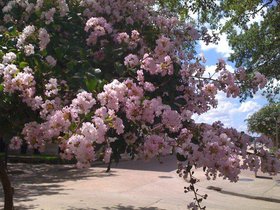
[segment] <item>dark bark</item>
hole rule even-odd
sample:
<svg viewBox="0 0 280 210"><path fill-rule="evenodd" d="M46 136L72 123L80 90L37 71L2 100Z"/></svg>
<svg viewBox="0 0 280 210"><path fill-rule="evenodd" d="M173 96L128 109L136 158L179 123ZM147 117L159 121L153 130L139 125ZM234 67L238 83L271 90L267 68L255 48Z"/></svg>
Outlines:
<svg viewBox="0 0 280 210"><path fill-rule="evenodd" d="M41 154L39 150L38 149L34 149L33 152L34 155L40 155Z"/></svg>
<svg viewBox="0 0 280 210"><path fill-rule="evenodd" d="M7 169L8 157L8 147L6 144L5 151L4 162L4 166L6 170Z"/></svg>
<svg viewBox="0 0 280 210"><path fill-rule="evenodd" d="M5 145L4 141L0 136L0 152L5 152Z"/></svg>
<svg viewBox="0 0 280 210"><path fill-rule="evenodd" d="M13 189L10 182L4 162L0 160L0 178L3 189L4 195L4 210L12 210L14 209L13 204Z"/></svg>
<svg viewBox="0 0 280 210"><path fill-rule="evenodd" d="M27 153L28 145L26 142L27 141L23 141L22 146L21 144L21 148L20 151L21 149L20 153L22 154L26 154Z"/></svg>
<svg viewBox="0 0 280 210"><path fill-rule="evenodd" d="M112 159L112 155L111 157L107 167L106 173L109 173L111 169Z"/></svg>

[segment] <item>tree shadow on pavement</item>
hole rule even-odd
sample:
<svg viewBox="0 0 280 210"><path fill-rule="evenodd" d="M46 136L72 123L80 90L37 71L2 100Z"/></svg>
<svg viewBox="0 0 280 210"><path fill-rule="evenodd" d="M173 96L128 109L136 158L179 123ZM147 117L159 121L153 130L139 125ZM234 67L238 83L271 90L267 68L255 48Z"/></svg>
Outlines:
<svg viewBox="0 0 280 210"><path fill-rule="evenodd" d="M39 164L35 164L16 163L8 165L8 171L11 183L14 188L14 205L17 207L17 202L25 202L34 200L37 196L47 195L62 194L63 189L63 194L67 194L67 190L72 190L68 188L66 190L63 182L67 181L86 180L91 177L104 178L111 176L117 176L114 172L108 173L97 171L93 168L85 169L78 169L73 165L61 165ZM0 210L3 204L3 193L2 186L0 186ZM34 206L25 206L20 205L17 209L33 209L37 207Z"/></svg>
<svg viewBox="0 0 280 210"><path fill-rule="evenodd" d="M117 163L112 163L112 169L116 168L119 169L137 170L150 171L166 172L170 172L176 170L177 168L177 160L175 155L167 155L169 156L161 157L160 160L159 160L155 158L151 160L146 161L144 160L134 160L122 161L116 164ZM106 168L108 166L103 165L98 167L102 167Z"/></svg>
<svg viewBox="0 0 280 210"><path fill-rule="evenodd" d="M163 209L156 207L136 207L129 205L127 206L119 204L119 205L111 207L104 207L101 209L108 210L115 210L113 209L118 210L165 210L167 209Z"/></svg>
<svg viewBox="0 0 280 210"><path fill-rule="evenodd" d="M26 210L33 209L37 209L38 206L36 205L15 205L14 208L14 210Z"/></svg>
<svg viewBox="0 0 280 210"><path fill-rule="evenodd" d="M106 210L165 210L167 209L163 209L155 207L135 207L131 205L124 205L121 204L117 205L108 207L104 207L101 209ZM98 209L92 208L78 208L68 207L68 209L66 210L96 210Z"/></svg>

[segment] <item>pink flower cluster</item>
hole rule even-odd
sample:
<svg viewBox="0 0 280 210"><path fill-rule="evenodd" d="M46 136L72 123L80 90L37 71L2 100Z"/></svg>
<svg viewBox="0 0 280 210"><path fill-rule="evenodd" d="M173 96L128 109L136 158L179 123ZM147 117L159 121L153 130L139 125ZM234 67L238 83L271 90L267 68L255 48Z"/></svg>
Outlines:
<svg viewBox="0 0 280 210"><path fill-rule="evenodd" d="M128 67L134 68L135 67L139 64L139 59L137 55L129 54L129 55L125 57L124 64Z"/></svg>
<svg viewBox="0 0 280 210"><path fill-rule="evenodd" d="M45 23L48 24L49 24L54 21L53 17L56 11L56 10L54 7L50 9L46 12L42 12L41 17L41 19L45 19Z"/></svg>
<svg viewBox="0 0 280 210"><path fill-rule="evenodd" d="M163 36L156 40L157 45L154 51L156 53L152 56L146 53L143 57L141 64L141 68L145 70L151 74L152 75L159 74L162 76L169 75L173 75L174 68L172 58L167 54L172 53L173 45L170 40L170 39L164 36Z"/></svg>
<svg viewBox="0 0 280 210"><path fill-rule="evenodd" d="M95 160L95 154L94 149L91 142L83 136L81 135L75 134L69 138L67 144L67 149L69 149L75 156L78 162L77 163L77 167L80 168L89 167L91 161Z"/></svg>
<svg viewBox="0 0 280 210"><path fill-rule="evenodd" d="M103 107L105 104L107 108L110 109L117 111L119 110L120 106L120 104L126 100L125 98L127 91L127 86L123 83L122 83L117 80L113 80L112 82L104 86L104 92L100 93L97 97Z"/></svg>
<svg viewBox="0 0 280 210"><path fill-rule="evenodd" d="M33 75L33 71L30 67L25 67L21 73L15 64L8 64L7 66L3 65L2 70L0 73L2 75L3 81L4 91L8 93L13 93L17 92L22 99L22 101L32 108L34 110L38 109L42 103L42 98L39 96L35 96L35 85L36 83Z"/></svg>
<svg viewBox="0 0 280 210"><path fill-rule="evenodd" d="M86 25L84 29L87 33L88 32L91 30L91 32L87 40L86 40L88 45L95 45L97 42L98 38L106 35L107 34L111 34L112 32L112 26L102 17L91 17L86 23Z"/></svg>
<svg viewBox="0 0 280 210"><path fill-rule="evenodd" d="M161 155L165 155L170 154L172 150L172 145L171 147L170 142L165 140L164 137L157 135L152 135L145 137L144 141L143 150L143 154L145 159L150 159L156 156Z"/></svg>
<svg viewBox="0 0 280 210"><path fill-rule="evenodd" d="M17 42L17 47L20 48L24 45L27 38L32 35L35 31L35 26L33 25L29 25L25 27L22 32L19 36Z"/></svg>
<svg viewBox="0 0 280 210"><path fill-rule="evenodd" d="M14 136L10 141L9 148L13 150L19 150L21 148L22 140L20 137L16 136Z"/></svg>
<svg viewBox="0 0 280 210"><path fill-rule="evenodd" d="M259 86L260 88L264 88L265 84L266 86L267 80L265 77L265 76L258 72L256 72L254 77L253 84L257 87Z"/></svg>
<svg viewBox="0 0 280 210"><path fill-rule="evenodd" d="M77 111L80 114L88 113L93 106L96 102L96 101L92 96L92 94L85 91L78 93L76 98L72 100L72 105Z"/></svg>
<svg viewBox="0 0 280 210"><path fill-rule="evenodd" d="M47 46L50 41L50 37L46 29L44 28L40 28L39 31L39 47L42 52Z"/></svg>

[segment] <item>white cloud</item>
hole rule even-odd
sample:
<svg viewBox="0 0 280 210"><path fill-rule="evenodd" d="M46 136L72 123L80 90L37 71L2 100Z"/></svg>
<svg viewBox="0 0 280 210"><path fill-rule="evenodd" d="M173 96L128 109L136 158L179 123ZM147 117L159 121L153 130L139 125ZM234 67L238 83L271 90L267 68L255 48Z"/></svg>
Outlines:
<svg viewBox="0 0 280 210"><path fill-rule="evenodd" d="M232 73L234 73L234 69L235 70L231 65L226 65L226 69Z"/></svg>
<svg viewBox="0 0 280 210"><path fill-rule="evenodd" d="M219 92L217 96L218 104L217 108L209 110L207 113L200 115L194 115L193 118L196 122L202 122L211 124L212 123L216 121L221 121L224 125L226 127L233 127L240 131L247 131L247 128L245 120L250 115L259 110L262 106L258 102L253 99L247 101L243 103L239 103L239 99L231 99L227 98L223 92Z"/></svg>
<svg viewBox="0 0 280 210"><path fill-rule="evenodd" d="M216 73L215 75L215 69L216 71L217 67L216 65L211 65L209 66L205 66L206 69L203 75L205 77L213 76L212 77L213 79L217 79L217 78L219 74ZM226 69L231 72L233 73L234 72L234 68L230 65L226 65Z"/></svg>
<svg viewBox="0 0 280 210"><path fill-rule="evenodd" d="M227 34L224 34L220 35L220 41L216 44L211 43L208 45L206 45L203 41L199 41L199 45L200 45L202 51L207 51L212 49L216 51L218 53L222 54L223 57L227 58L233 52L230 46L229 45L226 35Z"/></svg>
<svg viewBox="0 0 280 210"><path fill-rule="evenodd" d="M246 123L242 124L235 128L239 131L243 131L248 133L248 129L246 124L244 124Z"/></svg>
<svg viewBox="0 0 280 210"><path fill-rule="evenodd" d="M217 67L216 65L212 65L210 66L205 66L205 70L206 69L203 75L204 77L208 77L214 75L213 78L217 78L216 73L215 75L215 71Z"/></svg>
<svg viewBox="0 0 280 210"><path fill-rule="evenodd" d="M250 19L247 24L247 26L251 26L252 24L256 22L259 23L265 19L263 18L267 11L267 9L265 6L262 10L257 13L254 17L250 17ZM258 9L262 6L260 5ZM264 13L263 15L262 13L263 11Z"/></svg>
<svg viewBox="0 0 280 210"><path fill-rule="evenodd" d="M196 120L198 122L212 123L216 121L221 121L226 127L230 127L232 126L230 112L228 112L232 109L238 109L238 108L237 104L233 103L226 99L225 93L219 92L217 96L218 104L217 108L212 109L210 110L206 113L198 116L199 115L194 115L194 120Z"/></svg>
<svg viewBox="0 0 280 210"><path fill-rule="evenodd" d="M240 107L235 111L242 112L255 112L261 108L261 105L256 102L252 101L247 101L243 103L242 103Z"/></svg>
<svg viewBox="0 0 280 210"><path fill-rule="evenodd" d="M198 13L195 12L195 14L191 9L190 11L189 9L188 14L196 23L198 21L198 17L199 17Z"/></svg>

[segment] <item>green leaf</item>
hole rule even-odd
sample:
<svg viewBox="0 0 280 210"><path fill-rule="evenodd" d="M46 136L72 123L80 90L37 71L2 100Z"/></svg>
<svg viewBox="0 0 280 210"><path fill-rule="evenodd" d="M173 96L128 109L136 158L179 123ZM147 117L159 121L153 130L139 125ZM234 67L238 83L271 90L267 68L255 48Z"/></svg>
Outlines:
<svg viewBox="0 0 280 210"><path fill-rule="evenodd" d="M67 68L72 71L75 67L77 63L76 61L71 61L67 63Z"/></svg>
<svg viewBox="0 0 280 210"><path fill-rule="evenodd" d="M94 89L95 91L98 85L98 79L97 78L93 78L91 79L87 79L85 80L86 86L91 93L92 91L93 93Z"/></svg>
<svg viewBox="0 0 280 210"><path fill-rule="evenodd" d="M46 56L48 55L47 50L45 48L41 53L41 55L45 57Z"/></svg>
<svg viewBox="0 0 280 210"><path fill-rule="evenodd" d="M120 75L123 75L124 73L124 67L120 62L116 62L115 65L116 72Z"/></svg>
<svg viewBox="0 0 280 210"><path fill-rule="evenodd" d="M63 48L56 48L55 51L56 58L60 60L62 59L64 55Z"/></svg>
<svg viewBox="0 0 280 210"><path fill-rule="evenodd" d="M19 66L20 68L24 68L28 66L29 64L26 62L20 62Z"/></svg>

